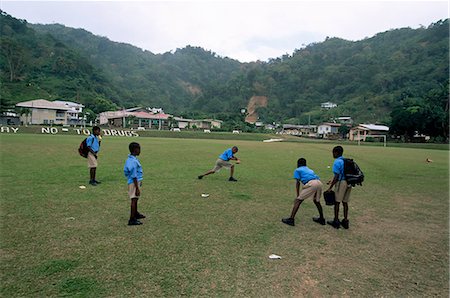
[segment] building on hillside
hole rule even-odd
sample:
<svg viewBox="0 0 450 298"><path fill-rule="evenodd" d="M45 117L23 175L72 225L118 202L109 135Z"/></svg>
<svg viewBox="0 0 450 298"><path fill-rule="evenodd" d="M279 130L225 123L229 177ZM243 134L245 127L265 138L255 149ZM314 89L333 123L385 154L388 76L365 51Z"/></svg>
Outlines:
<svg viewBox="0 0 450 298"><path fill-rule="evenodd" d="M83 109L84 105L77 103L69 101L61 101L57 100L53 102L59 104L66 106L64 107L67 107L71 109L67 111L67 123L65 124L73 125L77 125L82 124L83 120L86 120L84 115L83 114Z"/></svg>
<svg viewBox="0 0 450 298"><path fill-rule="evenodd" d="M164 112L163 108L147 108L147 111L152 113L155 114L164 114Z"/></svg>
<svg viewBox="0 0 450 298"><path fill-rule="evenodd" d="M376 137L385 136L387 135L389 131L389 127L388 126L372 124L359 124L358 126L351 129L349 133L349 140L354 141L366 141L367 137Z"/></svg>
<svg viewBox="0 0 450 298"><path fill-rule="evenodd" d="M191 123L195 120L191 119L188 119L180 117L174 117L175 126L176 126L181 129L187 129L191 128Z"/></svg>
<svg viewBox="0 0 450 298"><path fill-rule="evenodd" d="M344 124L348 124L352 125L353 123L353 119L349 116L339 116L341 117L334 118L334 121L338 123Z"/></svg>
<svg viewBox="0 0 450 298"><path fill-rule="evenodd" d="M155 114L149 112L144 108L133 108L124 110L116 111L111 111L103 112L99 114L99 119L100 125L105 125L110 127L133 128L145 128L162 130L169 129L171 124L172 115L159 113Z"/></svg>
<svg viewBox="0 0 450 298"><path fill-rule="evenodd" d="M214 119L188 119L180 117L174 117L175 126L176 126L181 129L190 129L194 128L201 129L220 129L222 125L223 121Z"/></svg>
<svg viewBox="0 0 450 298"><path fill-rule="evenodd" d="M321 103L321 108L325 109L329 109L336 108L337 106L337 104L330 102L323 102L325 103Z"/></svg>
<svg viewBox="0 0 450 298"><path fill-rule="evenodd" d="M317 137L321 138L336 139L339 137L339 127L342 125L338 123L323 123L318 126L317 135Z"/></svg>
<svg viewBox="0 0 450 298"><path fill-rule="evenodd" d="M83 121L81 113L84 106L77 103L61 101L56 101L52 102L44 99L39 99L35 100L16 103L16 107L25 109L29 112L23 112L20 116L21 122L25 124L42 124L46 125L59 124L65 125L70 124L79 124Z"/></svg>
<svg viewBox="0 0 450 298"><path fill-rule="evenodd" d="M315 125L299 125L283 124L281 134L285 134L298 136L311 137L316 137L317 133L317 126Z"/></svg>

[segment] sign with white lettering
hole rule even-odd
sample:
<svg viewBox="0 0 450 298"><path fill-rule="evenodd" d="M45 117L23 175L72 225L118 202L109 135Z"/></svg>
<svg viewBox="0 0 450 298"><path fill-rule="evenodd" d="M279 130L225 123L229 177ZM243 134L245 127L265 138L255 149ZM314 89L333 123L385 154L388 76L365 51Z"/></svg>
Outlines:
<svg viewBox="0 0 450 298"><path fill-rule="evenodd" d="M59 129L58 127L40 127L40 134L54 134L52 135L61 134L74 134L74 132L79 135L85 135L87 136L91 134L90 130L85 128L75 128L71 129L67 128L63 128ZM101 131L103 136L122 137L139 137L138 133L134 131L119 130L113 129L102 129ZM19 131L19 127L0 126L0 133L6 133L15 134Z"/></svg>
<svg viewBox="0 0 450 298"><path fill-rule="evenodd" d="M1 126L0 128L0 132L3 133L17 133L18 129L19 130L18 126L17 128L5 126Z"/></svg>

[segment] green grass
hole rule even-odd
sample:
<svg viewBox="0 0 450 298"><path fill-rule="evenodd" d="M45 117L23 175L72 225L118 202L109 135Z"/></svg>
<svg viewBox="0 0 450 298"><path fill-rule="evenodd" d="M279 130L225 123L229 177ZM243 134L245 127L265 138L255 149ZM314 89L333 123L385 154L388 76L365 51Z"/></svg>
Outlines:
<svg viewBox="0 0 450 298"><path fill-rule="evenodd" d="M301 296L449 296L448 222L449 152L444 150L436 150L344 145L345 156L355 158L367 177L364 186L353 189L350 205L350 230L336 230L313 223L310 218L316 215L315 205L309 200L299 210L295 227L284 226L279 220L290 214L295 192L295 183L291 177L298 157L303 156L325 183L331 176L333 143L267 143L243 140L211 140L160 138L104 138L99 159L98 178L103 184L80 190L79 185L87 185L88 175L86 160L77 155L76 149L82 136L34 135L0 135L1 171L1 297L73 296L77 297L176 296L252 296L272 297ZM142 147L140 159L144 169L144 184L139 210L148 216L141 227L127 227L129 211L125 180L122 171L130 140L139 141ZM242 164L236 166L237 183L228 183L226 170L198 181L196 176L212 167L218 155L232 145L238 145ZM269 260L268 256L273 253L283 256L282 260ZM332 209L324 206L326 218L332 217ZM210 198L201 198L201 193L210 193ZM426 158L432 159L433 163L425 163Z"/></svg>

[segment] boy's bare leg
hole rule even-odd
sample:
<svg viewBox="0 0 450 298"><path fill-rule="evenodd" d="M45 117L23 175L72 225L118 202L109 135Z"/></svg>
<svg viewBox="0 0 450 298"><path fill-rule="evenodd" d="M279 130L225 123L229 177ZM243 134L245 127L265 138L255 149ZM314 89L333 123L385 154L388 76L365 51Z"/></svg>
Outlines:
<svg viewBox="0 0 450 298"><path fill-rule="evenodd" d="M348 204L347 202L343 202L343 208L344 216L344 220L347 220L348 218Z"/></svg>
<svg viewBox="0 0 450 298"><path fill-rule="evenodd" d="M323 210L320 202L314 201L314 203L316 206L319 213L320 218L322 219L324 218L323 214Z"/></svg>
<svg viewBox="0 0 450 298"><path fill-rule="evenodd" d="M132 198L131 201L130 219L131 220L136 220L137 216L137 203L138 199L136 198Z"/></svg>
<svg viewBox="0 0 450 298"><path fill-rule="evenodd" d="M290 218L294 219L299 208L303 201L304 200L295 199L293 208L291 214Z"/></svg>
<svg viewBox="0 0 450 298"><path fill-rule="evenodd" d="M214 170L210 170L208 171L202 175L198 176L200 180L203 176L211 175L209 174L213 174L216 172Z"/></svg>
<svg viewBox="0 0 450 298"><path fill-rule="evenodd" d="M95 181L96 172L96 168L90 168L90 181Z"/></svg>
<svg viewBox="0 0 450 298"><path fill-rule="evenodd" d="M335 221L339 221L339 212L340 204L339 202L335 202L334 209L334 219Z"/></svg>

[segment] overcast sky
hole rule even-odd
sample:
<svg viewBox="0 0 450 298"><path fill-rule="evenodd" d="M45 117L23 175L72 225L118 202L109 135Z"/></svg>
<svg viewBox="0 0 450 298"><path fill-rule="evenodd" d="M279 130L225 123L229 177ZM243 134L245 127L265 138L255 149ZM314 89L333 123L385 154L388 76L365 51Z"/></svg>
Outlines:
<svg viewBox="0 0 450 298"><path fill-rule="evenodd" d="M162 53L182 48L187 45L198 46L214 52L223 57L229 57L244 62L280 57L313 42L321 42L327 37L338 37L350 40L360 40L390 29L405 27L418 28L449 17L449 5L447 0L435 1L260 1L253 0L237 1L127 1L11 1L1 0L0 5L1 9L16 18L25 19L29 22L45 24L59 23L69 27L86 29L96 35L105 36L114 41L129 43L155 53Z"/></svg>

